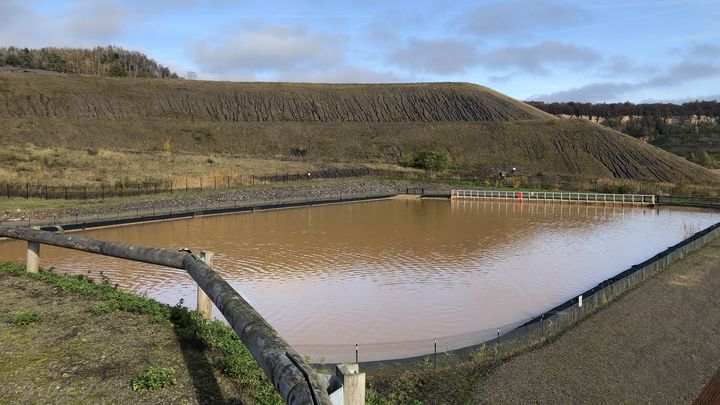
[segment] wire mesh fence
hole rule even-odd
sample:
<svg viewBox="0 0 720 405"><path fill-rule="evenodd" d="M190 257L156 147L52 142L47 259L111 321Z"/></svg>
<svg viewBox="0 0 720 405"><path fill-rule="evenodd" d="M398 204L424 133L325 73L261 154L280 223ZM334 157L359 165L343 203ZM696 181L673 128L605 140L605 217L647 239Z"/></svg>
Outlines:
<svg viewBox="0 0 720 405"><path fill-rule="evenodd" d="M237 188L265 184L294 182L307 180L345 178L388 175L388 173L367 168L337 168L306 172L278 172L259 175L251 175L182 177L173 179L156 179L139 182L117 182L113 184L78 185L51 185L35 183L0 183L0 195L6 198L27 198L77 200L100 199L115 197L126 197L186 191L199 191Z"/></svg>

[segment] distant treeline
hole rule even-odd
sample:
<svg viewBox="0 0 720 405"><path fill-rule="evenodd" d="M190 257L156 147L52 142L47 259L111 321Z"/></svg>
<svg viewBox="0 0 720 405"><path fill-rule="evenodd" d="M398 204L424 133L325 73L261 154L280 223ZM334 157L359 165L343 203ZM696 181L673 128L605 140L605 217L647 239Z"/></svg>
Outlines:
<svg viewBox="0 0 720 405"><path fill-rule="evenodd" d="M654 145L684 157L691 161L710 168L720 168L720 101L696 101L682 104L660 103L647 104L617 103L604 104L578 103L574 102L560 103L528 102L532 106L554 115L566 115L593 120L603 125L637 138L643 139Z"/></svg>
<svg viewBox="0 0 720 405"><path fill-rule="evenodd" d="M105 75L117 77L150 78L178 78L178 75L149 57L139 52L127 50L116 46L96 47L92 49L72 48L59 48L49 47L37 49L20 48L12 47L0 47L0 66L8 66L29 69L39 69L63 73L99 75Z"/></svg>
<svg viewBox="0 0 720 405"><path fill-rule="evenodd" d="M622 103L600 103L596 104L590 103L567 102L563 103L547 103L540 101L530 101L529 104L541 110L554 115L562 114L578 116L590 116L606 118L618 118L624 116L638 116L662 118L675 117L690 118L694 115L699 116L720 117L720 101L697 101L685 103L681 105L668 103L633 104L628 102Z"/></svg>

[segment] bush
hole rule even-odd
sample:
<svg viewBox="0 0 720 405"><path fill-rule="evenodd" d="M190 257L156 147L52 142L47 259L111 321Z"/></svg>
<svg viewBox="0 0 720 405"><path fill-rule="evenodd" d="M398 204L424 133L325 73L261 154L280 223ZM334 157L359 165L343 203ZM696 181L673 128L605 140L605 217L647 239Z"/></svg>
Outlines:
<svg viewBox="0 0 720 405"><path fill-rule="evenodd" d="M446 152L434 151L424 151L420 152L411 152L405 156L404 163L407 166L433 171L441 171L445 170L449 167L450 157Z"/></svg>
<svg viewBox="0 0 720 405"><path fill-rule="evenodd" d="M33 311L18 311L9 321L10 323L16 325L29 325L34 323L41 322L42 320L39 314Z"/></svg>
<svg viewBox="0 0 720 405"><path fill-rule="evenodd" d="M158 365L153 365L147 370L141 373L134 378L132 382L133 390L138 391L153 390L162 389L177 383L174 369L170 367L162 367Z"/></svg>
<svg viewBox="0 0 720 405"><path fill-rule="evenodd" d="M118 64L114 63L109 65L107 72L108 75L112 77L127 77L128 75L128 71L122 66Z"/></svg>

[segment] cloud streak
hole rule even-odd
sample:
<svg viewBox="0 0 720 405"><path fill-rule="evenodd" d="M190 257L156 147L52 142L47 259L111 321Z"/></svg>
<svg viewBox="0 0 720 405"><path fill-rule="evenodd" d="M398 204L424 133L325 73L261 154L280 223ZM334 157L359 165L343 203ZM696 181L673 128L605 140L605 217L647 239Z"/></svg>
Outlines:
<svg viewBox="0 0 720 405"><path fill-rule="evenodd" d="M469 43L450 38L435 40L415 39L410 40L406 46L390 54L389 61L394 64L410 71L435 74L452 74L465 72L479 61L480 55L473 45Z"/></svg>
<svg viewBox="0 0 720 405"><path fill-rule="evenodd" d="M688 82L716 77L720 77L720 65L683 61L671 67L665 72L637 82L613 82L593 83L557 92L530 97L530 100L553 102L573 101L580 102L598 102L617 101L631 92L651 88L658 88L678 86Z"/></svg>
<svg viewBox="0 0 720 405"><path fill-rule="evenodd" d="M453 21L453 26L459 26L462 33L483 36L518 36L532 34L537 28L574 25L582 23L589 19L588 12L572 3L546 0L512 0L492 3L479 6L464 13Z"/></svg>
<svg viewBox="0 0 720 405"><path fill-rule="evenodd" d="M498 69L514 68L523 71L536 74L547 74L549 65L555 67L566 64L575 65L589 64L599 60L600 56L597 52L589 48L552 41L547 41L535 45L527 46L517 46L500 48L486 53L481 59L481 64L487 67Z"/></svg>

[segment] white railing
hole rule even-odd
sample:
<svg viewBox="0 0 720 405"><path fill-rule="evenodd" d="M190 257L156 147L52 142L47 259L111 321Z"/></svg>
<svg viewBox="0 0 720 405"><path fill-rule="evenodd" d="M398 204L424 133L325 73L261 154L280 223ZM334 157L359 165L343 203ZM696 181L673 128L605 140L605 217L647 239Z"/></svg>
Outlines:
<svg viewBox="0 0 720 405"><path fill-rule="evenodd" d="M543 192L514 190L510 191L480 190L451 190L451 199L493 199L506 200L529 201L550 201L582 203L619 204L626 205L630 204L647 205L655 205L655 195L629 194L582 193L574 192Z"/></svg>

